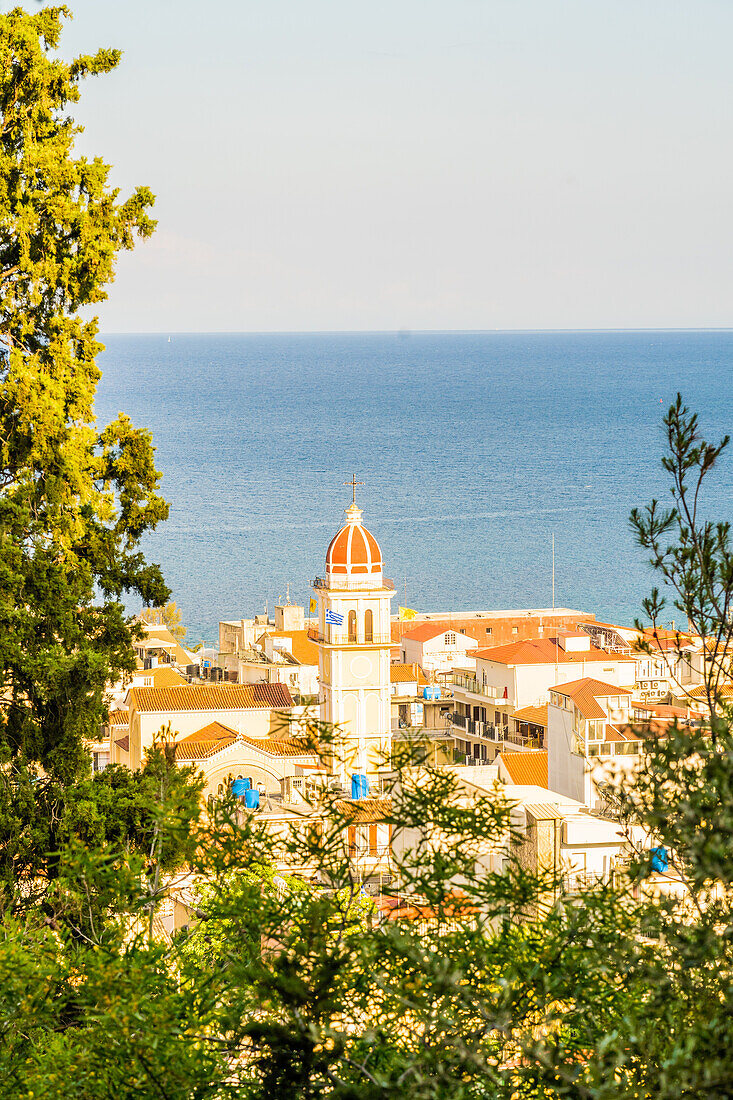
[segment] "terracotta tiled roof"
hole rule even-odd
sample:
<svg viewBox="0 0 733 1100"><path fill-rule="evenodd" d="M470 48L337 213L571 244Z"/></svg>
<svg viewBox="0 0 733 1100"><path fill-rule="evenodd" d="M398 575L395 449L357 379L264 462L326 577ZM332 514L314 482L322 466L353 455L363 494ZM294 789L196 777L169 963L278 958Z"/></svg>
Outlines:
<svg viewBox="0 0 733 1100"><path fill-rule="evenodd" d="M519 721L536 725L547 727L548 721L548 704L540 706L528 706L515 711L513 714L513 718Z"/></svg>
<svg viewBox="0 0 733 1100"><path fill-rule="evenodd" d="M581 679L553 687L549 689L567 697L571 698L583 717L591 719L608 717L606 713L597 701L598 698L615 697L631 694L630 690L603 682L590 677L586 677Z"/></svg>
<svg viewBox="0 0 733 1100"><path fill-rule="evenodd" d="M207 758L239 741L244 743L272 756L315 756L314 750L296 738L255 738L240 734L219 722L212 722L198 731L183 738L176 743L176 758L190 760Z"/></svg>
<svg viewBox="0 0 733 1100"><path fill-rule="evenodd" d="M475 655L481 659L507 665L554 664L579 664L593 662L615 663L619 658L592 646L587 650L576 652L566 652L550 638L521 640L507 645L478 650Z"/></svg>
<svg viewBox="0 0 733 1100"><path fill-rule="evenodd" d="M609 742L622 742L631 740L630 732L628 728L624 729L611 725L605 725L604 741ZM640 735L638 731L633 739L640 740Z"/></svg>
<svg viewBox="0 0 733 1100"><path fill-rule="evenodd" d="M315 757L317 754L312 746L296 738L268 738L256 739L242 734L241 740L272 756L302 756Z"/></svg>
<svg viewBox="0 0 733 1100"><path fill-rule="evenodd" d="M292 707L293 703L289 690L284 684L264 684L247 685L219 684L188 685L166 688L134 688L130 694L130 702L141 712L180 712L202 710L216 711L227 710L274 708L285 709Z"/></svg>
<svg viewBox="0 0 733 1100"><path fill-rule="evenodd" d="M376 905L385 921L435 921L439 915L436 908L427 904L411 902L408 898L380 895L376 901ZM456 891L452 899L446 900L442 907L442 916L444 920L472 919L478 915L479 909L476 903Z"/></svg>
<svg viewBox="0 0 733 1100"><path fill-rule="evenodd" d="M662 651L681 649L695 648L701 645L702 641L698 636L658 627L656 630L648 629L644 631L643 636L644 641L648 642L652 648Z"/></svg>
<svg viewBox="0 0 733 1100"><path fill-rule="evenodd" d="M662 704L654 702L643 702L633 701L631 705L633 710L647 711L654 716L660 718L686 718L688 714L687 708L666 704Z"/></svg>
<svg viewBox="0 0 733 1100"><path fill-rule="evenodd" d="M364 824L381 822L391 814L392 807L391 798L369 798L352 801L342 799L336 803L336 809L347 819L349 824Z"/></svg>
<svg viewBox="0 0 733 1100"><path fill-rule="evenodd" d="M636 726L631 724L617 725L605 725L605 740L610 742L633 741L640 741L653 735L660 736L666 736L672 723L670 719L656 719L658 720L645 721Z"/></svg>
<svg viewBox="0 0 733 1100"><path fill-rule="evenodd" d="M129 726L129 712L117 709L109 712L108 724L111 726Z"/></svg>
<svg viewBox="0 0 733 1100"><path fill-rule="evenodd" d="M212 722L201 729L183 738L176 742L176 757L180 759L205 759L217 752L233 744L238 738L237 732L218 722Z"/></svg>
<svg viewBox="0 0 733 1100"><path fill-rule="evenodd" d="M548 751L543 751L510 751L500 754L500 760L508 773L512 784L519 785L533 785L548 788Z"/></svg>
<svg viewBox="0 0 733 1100"><path fill-rule="evenodd" d="M291 655L302 665L318 666L319 660L319 653L318 646L310 639L307 627L302 630L284 631L265 631L271 638L289 638L292 642ZM258 644L263 644L264 635L258 640Z"/></svg>
<svg viewBox="0 0 733 1100"><path fill-rule="evenodd" d="M129 753L129 734L123 737L115 740L115 744L119 746L122 750Z"/></svg>
<svg viewBox="0 0 733 1100"><path fill-rule="evenodd" d="M428 682L420 666L414 663L407 664L399 663L392 663L390 666L390 679L392 683L406 683L415 682L420 686L425 686Z"/></svg>
<svg viewBox="0 0 733 1100"><path fill-rule="evenodd" d="M686 693L691 698L696 699L707 700L707 690L704 684L691 689ZM728 683L718 686L718 695L725 698L730 697L733 693L733 683Z"/></svg>
<svg viewBox="0 0 733 1100"><path fill-rule="evenodd" d="M168 665L163 665L150 670L147 674L151 676L153 682L152 686L156 688L166 688L186 685L187 681L178 671L174 666Z"/></svg>

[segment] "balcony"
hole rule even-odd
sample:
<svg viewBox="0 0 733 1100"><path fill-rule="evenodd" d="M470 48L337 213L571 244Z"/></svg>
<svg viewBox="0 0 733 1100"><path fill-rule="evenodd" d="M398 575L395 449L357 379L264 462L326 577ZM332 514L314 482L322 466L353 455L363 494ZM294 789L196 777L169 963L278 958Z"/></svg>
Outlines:
<svg viewBox="0 0 733 1100"><path fill-rule="evenodd" d="M374 633L370 638L360 637L349 637L347 632L332 630L327 637L314 627L309 627L307 637L318 644L343 647L352 646L380 646L393 644L390 633Z"/></svg>
<svg viewBox="0 0 733 1100"><path fill-rule="evenodd" d="M493 741L503 741L509 739L509 727L505 725L499 725L472 719L454 712L451 716L452 725L464 731L469 735Z"/></svg>
<svg viewBox="0 0 733 1100"><path fill-rule="evenodd" d="M315 577L310 586L317 590L364 591L372 588L376 575L367 574L351 576L337 574L330 577ZM394 582L388 579L383 579L378 587L380 590L395 591Z"/></svg>
<svg viewBox="0 0 733 1100"><path fill-rule="evenodd" d="M509 743L525 749L544 749L544 734L535 735L525 734L521 734L516 731L512 731L506 733L505 740ZM508 730L508 726L503 728Z"/></svg>
<svg viewBox="0 0 733 1100"><path fill-rule="evenodd" d="M492 700L506 704L510 701L503 696L504 689L494 686L481 684L474 675L462 673L454 673L453 680L453 686L473 694L492 699Z"/></svg>

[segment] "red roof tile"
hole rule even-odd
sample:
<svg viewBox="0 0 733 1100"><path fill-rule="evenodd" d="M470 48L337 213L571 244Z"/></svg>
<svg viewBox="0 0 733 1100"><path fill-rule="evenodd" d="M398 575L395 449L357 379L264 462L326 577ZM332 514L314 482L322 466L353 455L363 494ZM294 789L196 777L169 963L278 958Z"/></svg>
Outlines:
<svg viewBox="0 0 733 1100"><path fill-rule="evenodd" d="M190 760L197 759L205 759L224 748L228 747L236 741L238 736L236 732L218 722L211 722L201 729L177 741L175 747L177 758Z"/></svg>
<svg viewBox="0 0 733 1100"><path fill-rule="evenodd" d="M603 682L590 677L586 677L581 679L564 684L551 687L550 690L567 697L571 698L583 717L591 719L608 717L606 713L596 700L600 698L627 696L631 694L630 690Z"/></svg>
<svg viewBox="0 0 733 1100"><path fill-rule="evenodd" d="M261 683L248 685L218 684L189 685L167 688L136 688L131 691L130 702L140 712L181 712L203 710L211 711L272 708L289 709L294 703L286 685Z"/></svg>
<svg viewBox="0 0 733 1100"><path fill-rule="evenodd" d="M390 816L392 808L391 799L387 798L370 798L352 801L344 800L336 801L336 809L342 813L349 823L354 825L381 822Z"/></svg>
<svg viewBox="0 0 733 1100"><path fill-rule="evenodd" d="M313 746L296 738L275 738L271 737L262 739L254 738L241 734L241 740L265 753L274 756L307 756L312 758L318 756Z"/></svg>
<svg viewBox="0 0 733 1100"><path fill-rule="evenodd" d="M285 631L279 631L267 630L257 641L257 645L264 645L264 638L266 634L275 639L282 638L291 638L292 648L283 652L290 652L299 664L303 665L318 666L319 662L319 653L318 646L310 639L308 627L301 630Z"/></svg>
<svg viewBox="0 0 733 1100"><path fill-rule="evenodd" d="M578 664L594 662L615 663L619 658L592 646L587 650L576 652L566 652L552 640L548 639L527 639L501 646L478 650L475 656L481 659L507 665L550 664Z"/></svg>
<svg viewBox="0 0 733 1100"><path fill-rule="evenodd" d="M527 723L540 726L547 727L548 723L548 704L540 706L527 706L515 711L512 716L516 720Z"/></svg>
<svg viewBox="0 0 733 1100"><path fill-rule="evenodd" d="M500 759L508 773L512 784L519 785L533 785L548 788L548 751L542 751L510 751L500 754Z"/></svg>
<svg viewBox="0 0 733 1100"><path fill-rule="evenodd" d="M393 683L410 683L414 682L421 686L427 685L428 682L420 666L414 663L409 664L399 663L390 663L390 681Z"/></svg>

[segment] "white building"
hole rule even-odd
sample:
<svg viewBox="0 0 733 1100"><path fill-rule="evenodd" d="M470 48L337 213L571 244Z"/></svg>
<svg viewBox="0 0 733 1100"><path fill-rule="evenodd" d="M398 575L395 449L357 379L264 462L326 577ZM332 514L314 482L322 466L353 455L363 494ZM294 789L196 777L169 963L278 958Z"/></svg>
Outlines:
<svg viewBox="0 0 733 1100"><path fill-rule="evenodd" d="M445 679L455 670L470 671L475 668L475 658L467 656L469 651L475 651L477 643L474 639L458 630L424 622L403 635L400 641L401 659L404 664L417 663L428 676Z"/></svg>
<svg viewBox="0 0 733 1100"><path fill-rule="evenodd" d="M647 702L668 701L684 697L688 690L703 682L702 655L704 646L701 639L695 635L680 632L666 628L642 631L613 624L592 621L581 624L581 629L589 635L593 644L613 654L630 656L636 663L634 694L636 699ZM639 642L648 645L650 652L638 651Z"/></svg>
<svg viewBox="0 0 733 1100"><path fill-rule="evenodd" d="M476 673L472 675L456 674L454 678L454 702L453 725L457 749L470 757L492 760L500 750L525 747L527 738L515 728L519 725L512 720L515 712L540 707L547 703L551 688L568 681L588 676L629 689L635 684L636 666L632 656L605 652L592 646L589 636L582 632L559 632L555 638L526 640L476 652Z"/></svg>
<svg viewBox="0 0 733 1100"><path fill-rule="evenodd" d="M346 513L347 521L334 536L327 550L325 577L316 578L313 585L318 601L318 627L311 633L318 645L322 718L340 730L343 740L342 759L333 762L343 781L352 769L375 779L379 770L388 764L391 741L390 664L391 632L390 602L395 590L384 582L381 550L375 538L362 524L362 512L353 501Z"/></svg>
<svg viewBox="0 0 733 1100"><path fill-rule="evenodd" d="M629 770L636 766L640 750L639 734L631 725L631 691L614 684L605 683L586 677L551 689L548 710L548 787L591 808L603 806L603 795L599 790L607 776L607 764L612 762L618 767Z"/></svg>

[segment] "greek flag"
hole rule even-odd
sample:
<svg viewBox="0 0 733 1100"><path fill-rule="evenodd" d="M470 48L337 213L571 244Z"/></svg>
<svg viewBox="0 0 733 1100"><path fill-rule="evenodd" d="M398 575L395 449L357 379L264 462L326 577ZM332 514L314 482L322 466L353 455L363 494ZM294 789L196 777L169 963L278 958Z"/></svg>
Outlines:
<svg viewBox="0 0 733 1100"><path fill-rule="evenodd" d="M325 623L333 625L342 626L345 618L340 614L327 609L325 612Z"/></svg>

